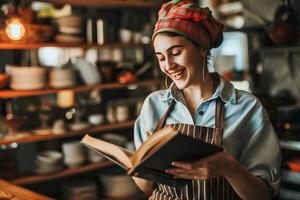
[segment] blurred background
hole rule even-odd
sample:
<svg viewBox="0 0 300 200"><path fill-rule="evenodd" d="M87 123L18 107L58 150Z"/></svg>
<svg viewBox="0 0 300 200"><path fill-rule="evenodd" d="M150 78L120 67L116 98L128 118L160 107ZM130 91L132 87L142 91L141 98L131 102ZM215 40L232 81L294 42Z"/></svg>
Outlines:
<svg viewBox="0 0 300 200"><path fill-rule="evenodd" d="M41 1L27 0L1 0L0 5L0 174L0 179L56 199L145 199L124 171L79 144L80 139L87 133L133 150L132 136L134 121L139 114L144 98L152 91L165 88L164 82L151 46L151 36L158 9L164 1L160 0L45 0ZM218 72L233 83L236 88L250 92L259 98L267 110L280 141L283 155L282 170L282 183L280 192L276 199L300 199L300 69L300 41L299 37L300 21L300 0L198 0L199 5L210 7L216 17L225 24L224 40L220 47L212 50L209 62L209 70Z"/></svg>

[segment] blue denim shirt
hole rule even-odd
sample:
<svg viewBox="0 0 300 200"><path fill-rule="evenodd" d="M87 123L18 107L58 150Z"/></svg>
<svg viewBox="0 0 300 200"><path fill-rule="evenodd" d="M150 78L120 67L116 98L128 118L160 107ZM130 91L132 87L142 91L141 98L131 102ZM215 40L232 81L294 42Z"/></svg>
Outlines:
<svg viewBox="0 0 300 200"><path fill-rule="evenodd" d="M223 123L224 131L223 140L224 150L233 156L251 173L262 178L269 183L275 193L277 193L280 182L280 174L281 154L278 140L268 116L260 101L253 95L244 91L235 89L231 83L220 76L220 81L218 86L211 98L204 101L198 106L195 113L191 115L186 105L182 91L176 88L175 84L171 85L169 89L156 91L152 93L145 99L140 115L135 122L134 133L134 138L135 146L139 147L148 137L147 131L154 131L160 118L164 114L173 98L176 102L172 111L166 120L166 124L175 123L185 123L200 126L215 127L215 110L216 100L219 96L224 103L224 118Z"/></svg>

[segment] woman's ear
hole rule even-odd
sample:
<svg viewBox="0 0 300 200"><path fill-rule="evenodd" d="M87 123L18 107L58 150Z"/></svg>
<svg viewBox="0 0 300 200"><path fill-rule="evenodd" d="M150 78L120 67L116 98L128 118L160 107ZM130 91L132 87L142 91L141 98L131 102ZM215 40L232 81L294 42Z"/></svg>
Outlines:
<svg viewBox="0 0 300 200"><path fill-rule="evenodd" d="M200 55L202 58L206 58L207 56L207 50L206 50L203 48L201 48L200 51Z"/></svg>

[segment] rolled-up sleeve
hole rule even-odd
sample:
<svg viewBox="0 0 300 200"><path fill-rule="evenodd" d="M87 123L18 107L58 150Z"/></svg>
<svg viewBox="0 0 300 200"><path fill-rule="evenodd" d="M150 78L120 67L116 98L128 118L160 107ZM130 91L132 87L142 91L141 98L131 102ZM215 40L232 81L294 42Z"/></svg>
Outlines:
<svg viewBox="0 0 300 200"><path fill-rule="evenodd" d="M134 140L135 148L138 148L143 142L143 134L145 131L142 127L141 122L141 118L140 116L136 119L134 127Z"/></svg>
<svg viewBox="0 0 300 200"><path fill-rule="evenodd" d="M142 107L141 112L138 118L136 119L134 127L134 143L136 148L138 148L141 144L147 140L149 131L151 132L154 130L157 123L160 115L157 111L157 106L155 105L156 101L153 101L152 96L153 98L154 93L151 93L145 100Z"/></svg>
<svg viewBox="0 0 300 200"><path fill-rule="evenodd" d="M253 125L252 133L247 141L244 146L240 158L240 163L248 169L250 173L263 179L268 183L272 190L272 194L274 197L277 193L280 185L280 176L281 154L278 138L277 137L270 121L265 110L261 107L254 117L258 115L264 116L259 120L253 119L252 123Z"/></svg>

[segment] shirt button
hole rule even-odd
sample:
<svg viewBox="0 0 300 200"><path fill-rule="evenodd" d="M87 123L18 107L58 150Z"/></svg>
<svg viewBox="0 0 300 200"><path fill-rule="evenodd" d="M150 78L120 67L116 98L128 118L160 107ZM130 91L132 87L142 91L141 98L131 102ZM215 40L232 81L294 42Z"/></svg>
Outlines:
<svg viewBox="0 0 300 200"><path fill-rule="evenodd" d="M205 113L203 111L199 111L199 115L201 116Z"/></svg>

